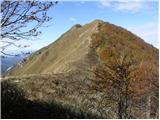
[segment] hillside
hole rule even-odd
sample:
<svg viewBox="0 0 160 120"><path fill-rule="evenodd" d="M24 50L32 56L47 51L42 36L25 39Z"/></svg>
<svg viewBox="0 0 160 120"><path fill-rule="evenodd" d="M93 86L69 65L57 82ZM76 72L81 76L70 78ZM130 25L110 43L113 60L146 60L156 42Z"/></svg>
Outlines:
<svg viewBox="0 0 160 120"><path fill-rule="evenodd" d="M74 26L68 31L60 37L57 41L46 47L38 51L23 64L23 67L19 67L15 68L15 72L14 69L11 73L11 75L20 75L37 73L41 73L54 72L52 73L66 72L70 71L70 64L71 64L79 60L81 60L85 59L85 58L89 52L89 47L90 37L95 30L98 23L92 24L94 23L86 25L83 27L79 26L81 25L76 25Z"/></svg>
<svg viewBox="0 0 160 120"><path fill-rule="evenodd" d="M23 89L24 95L27 100L45 102L49 103L56 100L56 103L66 106L71 106L69 107L74 109L70 111L78 110L81 115L85 113L97 116L97 118L118 118L115 113L116 109L116 101L104 100L104 96L110 95L106 93L110 90L101 89L110 85L102 82L102 84L98 83L95 89L95 83L104 76L95 76L97 69L99 73L104 72L102 67L109 66L115 69L118 62L123 63L123 59L126 54L129 58L133 58L136 64L130 69L133 71L132 77L134 78L129 89L130 91L134 92L134 98L132 101L133 106L131 110L130 110L132 114L127 118L158 118L158 88L159 90L158 81L158 65L159 67L158 58L158 49L149 44L145 43L142 39L132 33L121 27L100 20L96 20L88 24L82 26L78 24L74 26L60 37L60 38L48 46L43 48L35 53L20 64L16 66L13 70L9 72L4 81L8 81L13 84L19 88ZM93 118L93 116L79 117L74 117L72 116L68 118ZM106 75L109 70L107 68L104 79L110 75ZM112 77L117 77L116 74ZM137 69L134 72L135 67ZM113 88L114 92L116 89Z"/></svg>

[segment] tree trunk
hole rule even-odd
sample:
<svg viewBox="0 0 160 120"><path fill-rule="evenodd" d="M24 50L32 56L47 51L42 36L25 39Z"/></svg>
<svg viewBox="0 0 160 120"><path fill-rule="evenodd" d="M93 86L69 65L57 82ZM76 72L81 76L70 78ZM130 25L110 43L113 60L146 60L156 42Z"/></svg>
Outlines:
<svg viewBox="0 0 160 120"><path fill-rule="evenodd" d="M151 107L151 98L150 94L147 98L147 107L146 118L149 119L150 119Z"/></svg>

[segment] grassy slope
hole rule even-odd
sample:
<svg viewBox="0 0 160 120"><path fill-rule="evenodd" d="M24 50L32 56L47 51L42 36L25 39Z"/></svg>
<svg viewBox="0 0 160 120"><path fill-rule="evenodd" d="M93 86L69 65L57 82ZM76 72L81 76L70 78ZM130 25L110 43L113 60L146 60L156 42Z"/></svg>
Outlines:
<svg viewBox="0 0 160 120"><path fill-rule="evenodd" d="M80 59L83 59L86 54L87 54L89 47L88 48L89 42L88 38L89 40L90 33L91 35L93 30L94 32L94 26L96 25L89 24L82 27L78 26L76 26L72 27L69 31L62 35L57 41L42 49L38 51L29 58L23 65L23 67L16 67L15 70L11 71L10 75L21 75L28 74L39 73L56 72L54 73L68 71L71 69L67 66L69 66L69 64Z"/></svg>

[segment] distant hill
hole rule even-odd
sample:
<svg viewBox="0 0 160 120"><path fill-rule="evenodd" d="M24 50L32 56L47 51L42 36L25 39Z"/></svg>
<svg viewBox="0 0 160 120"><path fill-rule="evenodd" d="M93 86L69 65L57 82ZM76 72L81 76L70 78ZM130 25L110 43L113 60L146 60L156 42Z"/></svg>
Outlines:
<svg viewBox="0 0 160 120"><path fill-rule="evenodd" d="M14 67L16 66L16 64L20 62L30 55L32 52L26 52L28 53L14 55L12 56L2 56L4 55L0 56L1 60L1 74L3 75Z"/></svg>
<svg viewBox="0 0 160 120"><path fill-rule="evenodd" d="M134 107L130 110L133 114L128 117L133 118L158 118L158 99L159 101L158 91L159 87L158 83L159 71L158 73L159 65L159 58L158 49L147 43L139 37L127 30L119 26L114 25L110 23L99 20L95 20L88 24L82 26L78 24L75 25L69 30L61 36L58 40L34 53L29 57L21 64L17 65L9 72L4 80L8 80L10 82L15 84L18 88L22 88L27 99L35 102L36 101L46 102L49 103L53 101L58 101L58 103L65 106L69 106L74 109L79 110L78 114L79 113L91 113L101 118L117 118L116 109L116 102L108 100L104 101L104 96L107 95L107 91L94 89L90 86L97 80L103 76L94 76L94 70L98 68L102 69L106 65L111 66L111 64L114 69L115 66L113 62L115 57L116 58L121 60L119 61L123 64L122 58L125 54L133 58L134 58L136 65L131 69L132 71L135 67L140 69L133 74L135 78L130 89L132 91L136 94L133 101ZM97 84L98 87L100 87L104 84ZM81 117L75 117L78 118L89 118L87 117Z"/></svg>

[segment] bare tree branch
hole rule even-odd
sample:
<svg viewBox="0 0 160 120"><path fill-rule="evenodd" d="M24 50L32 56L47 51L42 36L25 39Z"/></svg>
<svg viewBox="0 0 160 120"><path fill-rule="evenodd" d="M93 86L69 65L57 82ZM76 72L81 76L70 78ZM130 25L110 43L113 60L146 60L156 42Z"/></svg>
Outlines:
<svg viewBox="0 0 160 120"><path fill-rule="evenodd" d="M25 1L19 0L21 1L2 1L1 4L1 38L0 42L2 43L6 43L8 45L4 45L0 47L2 52L0 53L4 53L4 49L11 45L18 47L19 46L14 43L15 41L24 40L30 40L36 37L41 34L41 31L39 29L42 25L43 24L47 22L52 19L47 14L47 12L50 8L58 3L57 1ZM10 40L12 40L12 42L8 42L8 38Z"/></svg>

